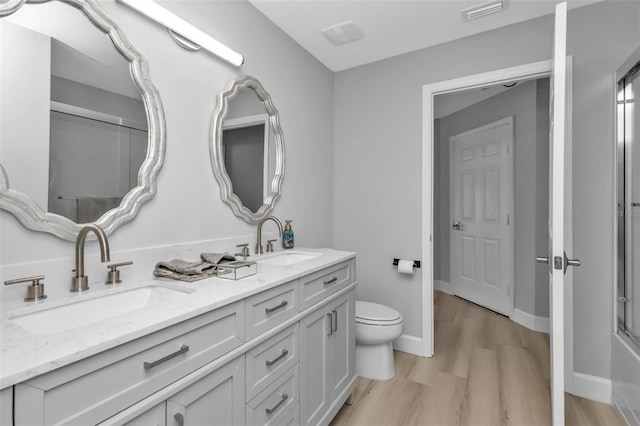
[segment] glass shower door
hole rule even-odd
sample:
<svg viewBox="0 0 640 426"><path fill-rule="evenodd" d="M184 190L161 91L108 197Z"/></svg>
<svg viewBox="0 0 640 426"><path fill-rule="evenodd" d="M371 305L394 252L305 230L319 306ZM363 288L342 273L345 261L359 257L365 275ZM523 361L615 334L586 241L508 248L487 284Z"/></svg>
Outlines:
<svg viewBox="0 0 640 426"><path fill-rule="evenodd" d="M623 212L619 212L619 248L623 250L624 256L620 256L620 267L618 293L618 312L619 330L640 348L640 108L637 100L640 95L640 61L620 79L618 86L618 112L619 198L618 206L624 206Z"/></svg>

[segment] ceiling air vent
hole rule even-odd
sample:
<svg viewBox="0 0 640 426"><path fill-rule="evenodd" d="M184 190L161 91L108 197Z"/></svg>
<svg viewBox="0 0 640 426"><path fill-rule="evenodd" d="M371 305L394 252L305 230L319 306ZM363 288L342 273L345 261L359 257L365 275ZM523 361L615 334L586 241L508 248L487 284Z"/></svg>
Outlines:
<svg viewBox="0 0 640 426"><path fill-rule="evenodd" d="M321 30L324 36L335 45L345 44L363 38L364 36L363 32L351 21L347 21L327 27Z"/></svg>
<svg viewBox="0 0 640 426"><path fill-rule="evenodd" d="M475 6L462 10L462 17L463 21L467 21L489 15L495 13L500 12L507 9L507 0L497 0L488 2Z"/></svg>

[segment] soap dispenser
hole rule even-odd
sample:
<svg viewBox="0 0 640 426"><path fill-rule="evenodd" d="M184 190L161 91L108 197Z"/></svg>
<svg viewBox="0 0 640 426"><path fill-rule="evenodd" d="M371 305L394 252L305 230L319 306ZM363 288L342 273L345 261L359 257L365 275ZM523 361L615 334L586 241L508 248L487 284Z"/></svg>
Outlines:
<svg viewBox="0 0 640 426"><path fill-rule="evenodd" d="M292 220L285 220L286 223L284 228L283 235L283 248L286 249L290 249L294 247L294 233L292 229L291 224Z"/></svg>

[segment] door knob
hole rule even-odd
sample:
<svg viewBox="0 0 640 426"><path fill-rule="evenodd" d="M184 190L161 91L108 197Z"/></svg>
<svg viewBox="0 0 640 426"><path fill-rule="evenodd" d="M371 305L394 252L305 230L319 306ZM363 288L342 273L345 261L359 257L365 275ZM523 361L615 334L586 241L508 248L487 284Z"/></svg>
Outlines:
<svg viewBox="0 0 640 426"><path fill-rule="evenodd" d="M461 230L461 223L458 221L457 221L453 223L452 228L456 230Z"/></svg>
<svg viewBox="0 0 640 426"><path fill-rule="evenodd" d="M558 269L563 269L563 273L566 274L568 266L581 266L581 261L577 259L568 259L564 251L563 259L558 256L554 258L553 268ZM551 256L546 256L542 257L536 257L537 264L538 263L550 264L549 260ZM550 265L550 270L552 269L552 265Z"/></svg>
<svg viewBox="0 0 640 426"><path fill-rule="evenodd" d="M568 266L581 266L581 261L577 259L568 259L565 251L564 254L564 269L563 273L566 274Z"/></svg>

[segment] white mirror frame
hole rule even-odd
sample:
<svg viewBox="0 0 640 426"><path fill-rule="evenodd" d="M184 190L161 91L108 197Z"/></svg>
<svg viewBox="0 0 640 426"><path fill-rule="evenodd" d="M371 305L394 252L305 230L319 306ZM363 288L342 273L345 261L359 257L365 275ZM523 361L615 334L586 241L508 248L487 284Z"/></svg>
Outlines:
<svg viewBox="0 0 640 426"><path fill-rule="evenodd" d="M146 60L138 50L134 47L126 36L95 0L56 0L74 7L79 10L100 30L108 35L117 50L129 61L131 77L140 90L146 111L148 126L148 138L147 155L138 173L138 185L126 194L119 207L108 211L96 221L91 223L99 226L109 235L118 227L132 220L137 214L141 206L156 194L157 175L164 161L166 137L164 113L160 97L150 78ZM10 188L9 179L4 170L0 167L0 208L11 212L25 227L33 230L47 232L66 240L74 241L84 224L78 224L63 216L46 212L27 195ZM16 12L24 3L39 4L53 0L0 0L0 18Z"/></svg>
<svg viewBox="0 0 640 426"><path fill-rule="evenodd" d="M274 207L276 200L280 197L285 168L285 156L284 139L278 112L269 95L258 80L250 76L244 76L232 82L229 88L220 93L217 98L217 106L212 118L211 127L210 154L214 175L220 186L222 200L231 207L234 214L249 223L253 224L257 223L268 215ZM274 176L270 184L271 191L266 197L262 206L255 213L248 209L234 192L231 180L226 170L223 146L223 129L224 119L227 113L229 101L241 90L246 88L252 89L263 103L269 116L270 125L275 135L275 147L276 159Z"/></svg>

